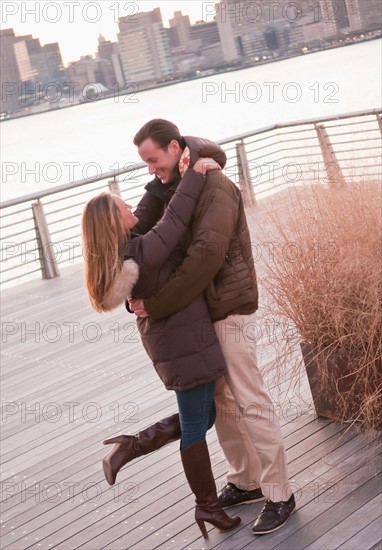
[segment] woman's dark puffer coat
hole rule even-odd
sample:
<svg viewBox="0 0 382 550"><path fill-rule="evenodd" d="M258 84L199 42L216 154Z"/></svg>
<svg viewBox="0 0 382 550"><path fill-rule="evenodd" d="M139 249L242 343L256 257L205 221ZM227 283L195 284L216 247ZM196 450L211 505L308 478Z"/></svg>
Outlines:
<svg viewBox="0 0 382 550"><path fill-rule="evenodd" d="M136 318L143 345L165 387L170 390L183 391L199 385L211 382L226 374L226 365L203 295L199 295L189 306L166 319L154 321L149 318ZM127 243L123 267L107 300L107 309L112 309L126 300L131 295L138 298L146 298L155 293L169 278L181 261L182 252L176 249L178 243L184 234L190 222L199 196L203 187L203 176L190 168L179 185L177 190L170 202L163 217L153 229L144 235L137 236Z"/></svg>

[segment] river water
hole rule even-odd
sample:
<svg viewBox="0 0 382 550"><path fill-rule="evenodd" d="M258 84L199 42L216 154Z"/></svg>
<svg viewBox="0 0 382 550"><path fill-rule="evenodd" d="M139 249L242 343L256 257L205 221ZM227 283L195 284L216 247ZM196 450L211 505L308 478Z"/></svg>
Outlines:
<svg viewBox="0 0 382 550"><path fill-rule="evenodd" d="M226 138L277 123L372 109L381 107L381 39L369 42L312 54L238 71L212 76L126 96L93 102L1 123L2 155L1 201L96 175L126 164L140 161L132 141L134 134L147 120L158 117L168 119L176 123L184 135L198 135L215 140Z"/></svg>

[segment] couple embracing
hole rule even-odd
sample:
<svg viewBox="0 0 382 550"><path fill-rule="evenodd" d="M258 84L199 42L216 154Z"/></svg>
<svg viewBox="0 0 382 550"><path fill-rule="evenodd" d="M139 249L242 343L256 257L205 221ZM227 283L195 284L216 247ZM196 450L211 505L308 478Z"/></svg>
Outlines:
<svg viewBox="0 0 382 550"><path fill-rule="evenodd" d="M176 125L163 119L154 119L145 124L133 138L138 152L154 179L146 185L144 195L134 212L120 197L103 192L87 202L82 219L83 237L88 250L93 246L96 252L85 264L85 277L91 303L98 312L109 311L124 302L130 314L135 312L142 343L166 389L175 391L179 412L152 425L134 435L120 435L103 442L114 445L103 460L105 477L111 486L122 467L136 458L149 453L174 440L180 439L180 455L186 477L196 502L195 519L203 535L207 537L206 522L225 532L240 524L240 517L228 515L224 510L238 504L266 501L252 528L254 534L270 533L283 526L295 509L295 499L288 482L286 458L280 427L256 360L255 339L248 338L247 327L254 322L258 305L258 291L247 223L240 191L222 172L226 159L225 151L209 140L181 135ZM226 486L217 495L205 434L214 425L229 468Z"/></svg>

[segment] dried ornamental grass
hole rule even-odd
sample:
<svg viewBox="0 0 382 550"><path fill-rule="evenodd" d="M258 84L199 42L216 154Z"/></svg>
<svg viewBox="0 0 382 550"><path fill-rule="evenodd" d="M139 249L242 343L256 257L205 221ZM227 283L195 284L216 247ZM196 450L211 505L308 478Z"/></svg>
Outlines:
<svg viewBox="0 0 382 550"><path fill-rule="evenodd" d="M270 297L271 308L286 324L292 320L301 340L312 345L316 362L317 388L324 397L329 388L334 388L334 407L340 420L355 421L364 427L381 427L382 389L382 309L381 305L382 269L381 188L379 184L364 184L338 190L319 186L292 191L283 205L268 212L275 232L272 238L276 243L274 255L267 258L262 283ZM280 356L288 357L290 342L283 341ZM333 368L334 357L337 362L337 372L342 380L335 378Z"/></svg>

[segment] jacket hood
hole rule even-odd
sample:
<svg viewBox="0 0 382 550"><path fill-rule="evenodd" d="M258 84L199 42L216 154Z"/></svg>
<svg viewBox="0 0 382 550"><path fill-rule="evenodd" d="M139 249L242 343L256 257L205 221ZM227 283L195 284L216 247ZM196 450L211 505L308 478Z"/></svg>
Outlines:
<svg viewBox="0 0 382 550"><path fill-rule="evenodd" d="M223 169L225 165L227 160L226 155L224 151L219 145L212 141L202 138L191 136L184 136L185 141L190 150L190 166L191 168L198 158L203 157L208 157L213 158Z"/></svg>
<svg viewBox="0 0 382 550"><path fill-rule="evenodd" d="M130 259L124 261L121 271L116 278L113 286L105 299L104 306L106 310L110 310L114 309L120 305L125 303L126 299L131 295L133 288L138 280L139 276L139 266L134 260Z"/></svg>

